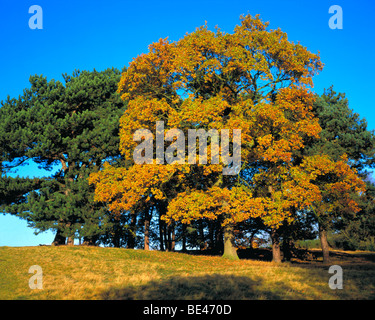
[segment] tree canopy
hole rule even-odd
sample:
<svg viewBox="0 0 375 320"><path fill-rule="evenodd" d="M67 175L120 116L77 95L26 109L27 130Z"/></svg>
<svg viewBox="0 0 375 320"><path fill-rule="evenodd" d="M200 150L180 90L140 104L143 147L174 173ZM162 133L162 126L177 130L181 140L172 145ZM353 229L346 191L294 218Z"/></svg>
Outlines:
<svg viewBox="0 0 375 320"><path fill-rule="evenodd" d="M102 72L75 71L72 75L63 74L65 83L53 80L48 81L46 77L34 75L30 77L31 88L27 89L17 98L7 98L0 109L1 128L0 128L2 171L2 184L5 184L4 193L11 194L14 189L16 194L10 196L2 208L3 212L9 212L27 220L37 232L51 229L56 231L56 242L65 243L66 236L73 239L76 234L91 240L101 234L101 225L106 209L93 201L93 190L86 181L89 173L100 169L104 160L115 161L120 158L118 150L118 119L126 108L116 91L121 72L115 69L108 69ZM7 171L29 160L36 162L40 167L52 171L60 168L49 177L41 179L23 179L21 189L20 178L11 178L6 175Z"/></svg>
<svg viewBox="0 0 375 320"><path fill-rule="evenodd" d="M329 88L320 96L313 92L313 77L323 69L319 54L312 53L301 44L290 41L287 34L279 29L274 30L257 15L240 17L240 22L230 34L217 28L214 32L204 25L177 41L162 39L150 45L148 51L133 59L128 68L121 71L113 68L102 71L76 71L71 75L63 74L64 81L47 80L42 74L29 77L31 86L17 98L6 98L0 109L0 181L1 211L22 217L38 232L52 230L56 231L55 244L73 243L74 238L84 238L84 243L145 248L158 247L162 250L174 250L176 242L180 242L184 251L187 245L213 249L232 259L237 259L236 246L241 242L250 244L259 232L268 233L272 241L273 261L281 262L281 247L286 258L294 240L312 236L317 224L326 259L328 251L327 232L333 230L349 235L358 232L360 242L366 236L373 236L365 219L373 220L373 184L369 181L367 169L374 167L375 133L368 130L366 121L350 109L345 95ZM31 160L51 172L50 176L36 178L9 176L11 171Z"/></svg>
<svg viewBox="0 0 375 320"><path fill-rule="evenodd" d="M310 52L302 45L291 42L281 30L272 30L258 17L244 16L232 34L223 33L218 28L215 33L204 26L174 43L164 39L149 46L149 52L134 59L120 81L118 91L123 99L128 101L128 107L120 121L120 151L127 160L132 161L133 152L137 144L134 134L137 129L142 128L158 134L157 121L164 121L164 130L176 128L184 132L185 140L189 129L218 130L241 129L241 169L237 175L225 176L222 172L225 162L188 165L188 153L184 153L185 161L181 163L158 165L159 147L153 149L154 164L133 164L127 168L113 168L107 165L104 170L91 175L90 180L96 187L95 199L108 202L112 211L131 210L136 211L139 204L152 206L163 203L160 216L170 224L177 220L187 224L200 219L219 220L224 229L225 247L224 255L233 258L237 257L233 248L233 225L249 219L260 218L271 229L275 242L277 230L283 222L294 220L293 212L303 209L322 198L321 190L313 183L317 176L323 174L320 157L335 168L334 162L323 156L304 156L301 151L308 140L318 139L321 128L313 112L315 96L311 90L312 76L323 68L319 56ZM207 147L208 155L217 154L217 145L211 136ZM341 165L350 170L343 161Z"/></svg>

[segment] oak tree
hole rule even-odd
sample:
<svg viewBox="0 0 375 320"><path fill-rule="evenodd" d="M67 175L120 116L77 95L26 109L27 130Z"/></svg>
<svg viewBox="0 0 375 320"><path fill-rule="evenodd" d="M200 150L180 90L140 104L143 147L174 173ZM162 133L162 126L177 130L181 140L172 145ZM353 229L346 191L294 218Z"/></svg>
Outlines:
<svg viewBox="0 0 375 320"><path fill-rule="evenodd" d="M151 205L163 203L163 218L170 223L177 220L186 223L202 218L221 221L224 231L225 244L224 257L237 258L233 243L233 228L239 221L262 216L275 230L287 214L283 207L286 202L278 195L261 194L255 187L262 183L252 184L253 174L263 175L262 166L268 175L279 170L288 172L294 150L302 149L306 137L318 136L320 128L317 120L311 112L314 96L308 88L312 83L312 76L323 67L318 55L310 52L302 45L291 42L281 30L268 30L268 23L263 23L259 17L244 16L232 34L223 33L218 29L214 32L203 26L175 43L164 39L151 45L149 52L136 57L121 78L118 90L129 105L120 122L120 151L128 161L132 160L133 152L137 145L133 135L136 130L143 128L157 134L156 121L164 121L164 130L177 128L186 134L189 129L219 130L226 129L241 129L241 173L235 176L223 175L222 170L228 163L208 161L204 164L188 165L187 154L184 162L162 165L157 162L158 156L174 143L165 146L161 150L153 149L153 163L143 164L133 163L132 167L117 169L107 166L103 171L90 175L90 181L96 185L95 199L107 202L111 211L134 210L139 205ZM211 137L207 143L208 160L216 151L217 145Z"/></svg>

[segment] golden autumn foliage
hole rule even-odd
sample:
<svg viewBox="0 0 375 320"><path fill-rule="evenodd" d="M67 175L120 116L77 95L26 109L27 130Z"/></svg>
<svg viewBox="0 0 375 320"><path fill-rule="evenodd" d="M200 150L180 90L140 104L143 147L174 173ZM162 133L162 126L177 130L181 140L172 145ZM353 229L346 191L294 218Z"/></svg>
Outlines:
<svg viewBox="0 0 375 320"><path fill-rule="evenodd" d="M109 210L116 214L121 214L122 211L128 211L137 206L141 201L148 202L150 199L149 194L151 194L157 199L163 199L165 196L161 188L158 188L172 176L176 169L171 166L161 166L153 164L143 165L134 165L128 169L122 168L115 168L105 163L104 170L90 175L89 182L95 184L96 188L96 200L109 203Z"/></svg>
<svg viewBox="0 0 375 320"><path fill-rule="evenodd" d="M362 179L357 174L355 169L350 168L347 157L344 155L340 161L334 162L327 156L323 155L321 156L314 156L310 158L308 162L302 165L303 170L309 174L315 185L319 187L321 197L320 201L316 201L313 205L314 207L320 215L328 215L333 214L338 211L343 212L357 213L360 209L358 204L354 199L354 197L362 194L366 191L366 186Z"/></svg>
<svg viewBox="0 0 375 320"><path fill-rule="evenodd" d="M225 33L218 29L214 32L203 26L174 43L164 39L149 46L149 52L134 59L122 76L118 89L123 99L128 100L128 107L120 121L120 151L126 159L131 162L134 149L137 144L133 139L134 132L141 127L156 132L156 121L164 121L165 129L178 128L185 132L189 129L241 129L241 172L236 176L222 176L222 164L171 164L133 164L128 168L116 168L106 165L103 171L90 175L90 182L96 186L95 200L108 203L109 209L118 214L125 210L133 210L142 203L164 201L168 208L163 218L168 221L180 221L184 223L203 218L214 220L220 217L224 225L260 217L267 226L276 228L285 220L290 221L294 218L292 208L301 209L318 204L330 206L322 200L329 192L337 196L337 201L356 211L356 204L343 195L353 191L360 192L364 185L344 161L336 163L324 156L297 159L296 152L303 149L306 139L319 136L320 127L312 112L314 95L311 91L312 78L323 66L318 55L310 52L300 44L296 44L288 40L287 34L279 30L269 30L268 25L257 16L241 16L241 24L236 26L233 33ZM316 182L318 178L335 174L337 181L323 185Z"/></svg>
<svg viewBox="0 0 375 320"><path fill-rule="evenodd" d="M325 155L316 155L314 156L304 157L303 161L298 165L286 164L273 167L267 171L263 170L256 174L253 179L253 183L257 185L258 195L273 199L268 208L268 212L263 215L264 222L266 226L277 228L285 221L292 222L295 217L293 215L296 209L301 210L307 208L319 208L319 212L327 214L331 213L339 208L343 211L359 212L358 204L351 198L355 194L359 194L365 192L365 184L358 176L355 170L350 168L345 157L342 161L334 162Z"/></svg>

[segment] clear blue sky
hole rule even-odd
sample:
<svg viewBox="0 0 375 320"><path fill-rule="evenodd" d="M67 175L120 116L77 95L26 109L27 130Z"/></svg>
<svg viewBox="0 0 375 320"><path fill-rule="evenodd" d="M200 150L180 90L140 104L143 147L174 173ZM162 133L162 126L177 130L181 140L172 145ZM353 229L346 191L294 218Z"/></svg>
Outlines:
<svg viewBox="0 0 375 320"><path fill-rule="evenodd" d="M211 30L217 25L225 32L232 32L241 14L260 14L263 20L269 21L272 29L280 28L287 33L291 41L299 42L313 52L320 52L325 68L314 80L315 85L314 90L320 94L333 83L336 91L345 92L349 100L351 108L367 119L369 129L375 129L374 77L375 73L375 2L371 0L325 0L303 1L299 0L269 1L252 0L240 1L203 0L197 1L141 1L31 0L0 0L0 16L0 100L4 100L8 96L17 97L28 84L29 75L42 74L51 79L62 80L61 73L71 73L74 69L89 70L93 69L102 70L108 67L121 68L128 65L132 58L147 51L147 46L161 38L169 37L170 40L177 40L206 22ZM53 241L53 234L49 232L35 236L25 221L9 215L0 215L0 246L15 246L49 244ZM330 30L328 23L330 16L328 10L331 5L340 5L343 10L343 30ZM43 30L30 30L28 23L31 16L28 12L31 5L40 5L43 10ZM20 169L17 174L33 176L45 174L36 170L36 166L30 165Z"/></svg>

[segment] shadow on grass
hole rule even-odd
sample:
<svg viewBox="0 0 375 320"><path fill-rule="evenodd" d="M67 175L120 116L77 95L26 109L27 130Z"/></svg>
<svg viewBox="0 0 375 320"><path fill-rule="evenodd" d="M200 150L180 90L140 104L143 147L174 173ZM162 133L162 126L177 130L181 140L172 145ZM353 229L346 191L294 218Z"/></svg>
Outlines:
<svg viewBox="0 0 375 320"><path fill-rule="evenodd" d="M375 253L367 253L357 252L359 253L352 252L348 253L343 251L331 251L330 254L331 257L344 259L348 260L352 260L356 259L364 261L373 262L375 262Z"/></svg>
<svg viewBox="0 0 375 320"><path fill-rule="evenodd" d="M272 259L272 250L270 249L262 249L258 248L260 249L239 249L238 248L237 253L240 259L251 259L263 261L271 261ZM222 256L223 252L215 250L187 250L183 252L179 251L182 253L186 253L191 255L202 256Z"/></svg>
<svg viewBox="0 0 375 320"><path fill-rule="evenodd" d="M273 292L264 286L261 279L254 279L244 276L224 275L215 274L211 275L195 276L183 277L175 276L162 280L156 280L140 286L133 286L118 288L112 288L106 291L102 292L100 299L111 300L121 299L124 300L235 300L258 299L274 300L288 298L281 294L281 292L287 292L288 288L284 285L278 288L278 293Z"/></svg>

